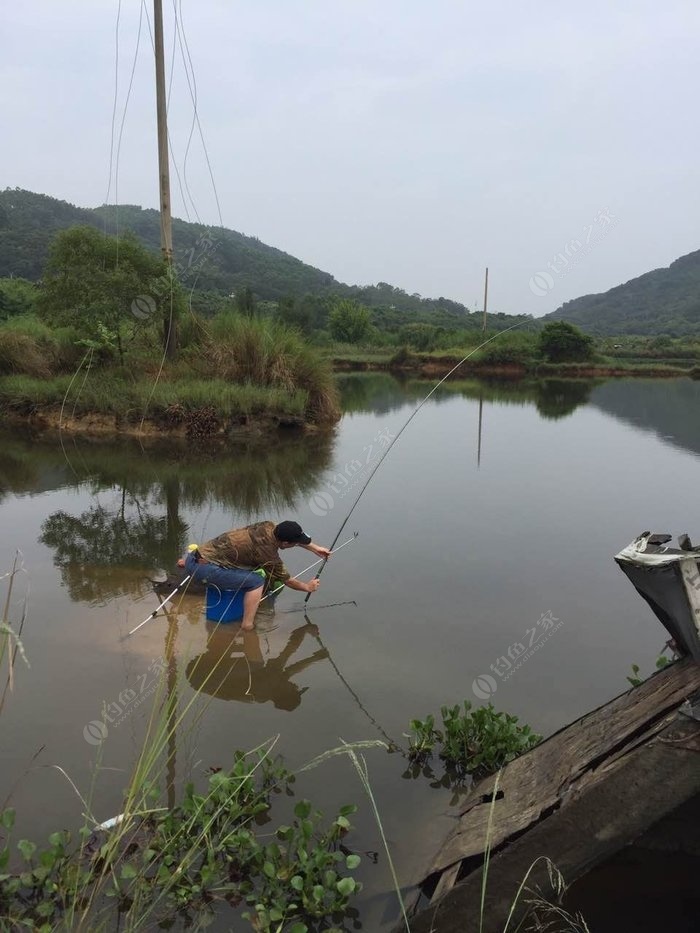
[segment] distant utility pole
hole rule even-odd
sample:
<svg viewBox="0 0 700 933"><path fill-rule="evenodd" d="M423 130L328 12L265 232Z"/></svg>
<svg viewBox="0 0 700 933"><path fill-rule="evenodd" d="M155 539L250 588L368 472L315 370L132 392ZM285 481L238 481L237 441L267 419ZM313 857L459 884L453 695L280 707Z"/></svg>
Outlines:
<svg viewBox="0 0 700 933"><path fill-rule="evenodd" d="M486 267L485 274L484 298L483 309L483 324L482 329L484 333L486 330L487 311L488 289L488 267Z"/></svg>
<svg viewBox="0 0 700 933"><path fill-rule="evenodd" d="M156 75L156 91L160 208L161 234L161 249L168 268L168 274L171 279L174 273L172 266L173 255L168 143L164 51L162 0L154 0L154 36ZM163 343L166 356L170 360L175 357L177 342L176 321L172 298L166 297L163 313Z"/></svg>

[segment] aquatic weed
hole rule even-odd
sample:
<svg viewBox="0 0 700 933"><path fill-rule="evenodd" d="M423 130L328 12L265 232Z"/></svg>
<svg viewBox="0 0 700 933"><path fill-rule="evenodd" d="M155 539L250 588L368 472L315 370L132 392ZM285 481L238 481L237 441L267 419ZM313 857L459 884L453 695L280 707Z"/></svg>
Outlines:
<svg viewBox="0 0 700 933"><path fill-rule="evenodd" d="M443 729L436 729L432 714L424 720L415 719L411 721L408 757L419 764L431 755L435 745L440 745L439 756L459 774L472 774L483 776L496 771L506 763L536 745L542 739L527 725L519 725L517 716L495 710L492 704L472 709L471 703L465 700L462 706L443 706L441 710Z"/></svg>
<svg viewBox="0 0 700 933"><path fill-rule="evenodd" d="M250 908L243 914L258 931L277 930L289 922L298 933L308 930L305 921L316 922L341 916L361 886L351 874L361 859L340 844L351 827L348 817L357 809L352 805L342 807L330 825L324 828L322 815L305 799L296 804L292 823L277 827L272 842L268 833L261 837L257 827L270 819L272 793L288 790L294 778L279 758L272 760L263 750L255 754L236 752L231 769L213 773L203 794L189 783L179 806L126 816L109 831L82 829L80 850L71 852L69 833L52 833L47 849L23 839L12 847L13 810L0 813L0 830L5 838L0 853L0 916L12 925L49 931L60 926L70 929L86 924L92 930L119 911L126 930L136 931L154 923L167 923L192 911L209 914L215 902L225 901L234 907L245 904ZM23 861L19 869L9 870L11 856L16 850Z"/></svg>

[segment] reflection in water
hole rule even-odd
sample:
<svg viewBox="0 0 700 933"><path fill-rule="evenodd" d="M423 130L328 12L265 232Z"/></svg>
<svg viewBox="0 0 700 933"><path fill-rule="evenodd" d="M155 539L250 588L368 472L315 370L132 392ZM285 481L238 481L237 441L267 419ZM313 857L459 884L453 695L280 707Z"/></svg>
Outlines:
<svg viewBox="0 0 700 933"><path fill-rule="evenodd" d="M64 438L61 445L57 436L14 431L0 433L0 497L10 493L37 492L69 487L97 492L115 487L125 491L128 496L153 496L156 502L166 505L167 495L177 495L180 506L199 507L212 501L241 512L245 516L267 511L280 511L297 497L312 490L320 474L330 466L335 433L331 431L308 434L280 432L274 439L250 438L223 443L211 439L205 447L201 441L195 446L178 440L151 442L147 448L132 439L97 440L86 438Z"/></svg>
<svg viewBox="0 0 700 933"><path fill-rule="evenodd" d="M41 542L56 551L54 559L72 599L97 604L124 594L142 595L144 580L137 580L132 568L170 567L185 548L188 528L180 516L180 509L216 505L241 513L244 518L265 511L280 512L301 496L310 494L331 462L334 433L322 432L312 435L280 434L273 444L257 438L224 445L211 442L211 448L193 451L190 444L160 442L146 448L131 440L96 441L84 438L63 439L63 446L54 439L27 433L0 434L0 498L9 493L37 492L65 488L88 491L94 497L90 507L75 515L62 509L49 515L42 526ZM96 499L105 490L117 495L109 505Z"/></svg>
<svg viewBox="0 0 700 933"><path fill-rule="evenodd" d="M315 490L323 473L331 467L335 434L278 434L274 442L252 437L225 445L212 441L204 448L179 441L149 443L146 448L131 439L101 440L47 436L15 431L0 433L0 499L10 493L40 492L61 488L91 492L93 501L77 515L62 509L46 517L40 540L52 549L64 583L73 599L96 604L123 594L144 595L145 581L132 572L135 567L171 567L187 543L187 526L180 516L181 508L201 509L204 504L234 509L243 517L279 511ZM655 432L679 446L700 454L700 421L687 413L700 407L700 383L689 380L620 380L603 383L555 379L538 380L449 379L432 398L438 404L459 396L479 401L477 461L482 461L482 431L488 437L488 404L535 406L543 419L562 419L587 402L635 426ZM398 380L388 373L363 373L338 377L346 411L384 412L420 403L435 383L429 379ZM110 500L96 500L99 493L109 490L115 496Z"/></svg>
<svg viewBox="0 0 700 933"><path fill-rule="evenodd" d="M591 390L596 384L595 380L534 379L510 380L490 378L468 379L450 378L430 398L437 403L445 402L456 395L479 400L482 409L484 402L507 404L534 404L544 418L558 419L572 413L579 406L587 403ZM403 407L412 402L419 404L432 389L436 380L416 379L398 380L388 373L344 375L338 379L344 411L383 413Z"/></svg>
<svg viewBox="0 0 700 933"><path fill-rule="evenodd" d="M649 431L680 448L700 455L700 420L697 416L700 406L700 382L684 378L644 380L637 379L611 380L597 387L591 397L591 404L606 413L637 428Z"/></svg>
<svg viewBox="0 0 700 933"><path fill-rule="evenodd" d="M62 580L73 600L95 604L112 597L134 592L134 567L156 566L165 555L170 555L172 561L183 549L187 526L179 517L177 493L167 498L166 516L149 515L149 503L127 495L122 487L120 507L110 510L101 505L92 506L76 517L61 510L53 513L43 523L40 541L54 549L54 563L60 568Z"/></svg>
<svg viewBox="0 0 700 933"><path fill-rule="evenodd" d="M535 400L535 404L538 411L543 418L551 420L558 420L571 414L579 407L588 403L594 383L590 381L558 380L550 379L536 383L537 393Z"/></svg>
<svg viewBox="0 0 700 933"><path fill-rule="evenodd" d="M338 375L337 380L343 413L369 412L383 414L403 407L411 396L408 391L408 381L387 372L355 373ZM412 385L416 384L417 380L412 380Z"/></svg>
<svg viewBox="0 0 700 933"><path fill-rule="evenodd" d="M306 636L316 636L316 627L308 623L292 631L284 647L276 657L264 658L259 631L242 631L238 624L226 625L207 622L208 636L206 651L189 662L186 669L186 676L193 688L221 699L252 703L272 702L277 709L291 711L298 707L306 687L300 687L290 679L313 664L328 657L327 649L320 648L308 657L289 663L301 646Z"/></svg>

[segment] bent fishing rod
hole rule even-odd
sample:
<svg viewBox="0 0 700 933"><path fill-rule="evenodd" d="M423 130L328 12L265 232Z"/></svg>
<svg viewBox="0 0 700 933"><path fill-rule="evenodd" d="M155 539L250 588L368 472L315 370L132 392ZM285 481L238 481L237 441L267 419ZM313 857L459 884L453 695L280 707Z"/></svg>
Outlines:
<svg viewBox="0 0 700 933"><path fill-rule="evenodd" d="M442 384L473 355L485 346L503 334L517 327L521 326L527 321L521 321L499 332L486 340L472 350L441 378L414 410L392 440L374 467L371 471L338 531L330 547L331 552L357 506L369 484L391 450L414 418L426 403ZM328 558L325 558L319 570L316 575L316 579L319 579L326 565ZM303 603L307 604L312 594L308 592Z"/></svg>
<svg viewBox="0 0 700 933"><path fill-rule="evenodd" d="M181 591L191 579L191 574L188 574L158 606L138 625L130 631L123 638L127 638L132 635L146 624L157 616L161 609L163 609L177 593ZM357 538L359 533L355 532L353 536L337 547L331 550L332 554L337 552L347 545L351 543ZM296 575L301 576L329 558L320 558ZM275 595L284 588L284 583L278 585L275 589L271 591L260 600L261 603L268 598ZM189 550L196 546L190 545Z"/></svg>

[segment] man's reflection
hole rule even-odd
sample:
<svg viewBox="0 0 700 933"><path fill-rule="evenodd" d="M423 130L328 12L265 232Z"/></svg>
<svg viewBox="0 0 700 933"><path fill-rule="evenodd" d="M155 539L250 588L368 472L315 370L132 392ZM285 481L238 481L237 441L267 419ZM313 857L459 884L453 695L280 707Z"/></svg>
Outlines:
<svg viewBox="0 0 700 933"><path fill-rule="evenodd" d="M261 703L271 701L277 709L290 711L298 707L306 687L300 687L290 679L316 662L328 658L328 651L321 647L308 657L289 663L293 655L298 651L307 635L317 636L318 628L309 622L292 631L285 646L278 656L264 660L257 631L242 631L239 624L219 624L207 622L208 638L206 651L189 662L186 669L187 679L195 689L222 699Z"/></svg>

